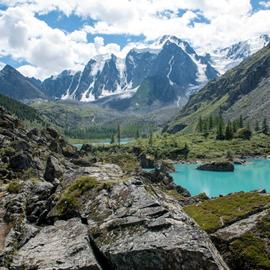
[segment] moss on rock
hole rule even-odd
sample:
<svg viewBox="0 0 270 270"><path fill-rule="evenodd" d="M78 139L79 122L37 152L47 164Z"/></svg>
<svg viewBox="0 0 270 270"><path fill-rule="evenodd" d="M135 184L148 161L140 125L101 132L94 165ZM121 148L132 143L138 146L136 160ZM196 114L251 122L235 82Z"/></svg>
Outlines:
<svg viewBox="0 0 270 270"><path fill-rule="evenodd" d="M193 218L205 231L209 232L213 232L227 224L229 224L257 210L265 207L270 204L270 196L254 192L246 193L241 192L211 200L205 201L198 205L191 205L184 207L185 212Z"/></svg>

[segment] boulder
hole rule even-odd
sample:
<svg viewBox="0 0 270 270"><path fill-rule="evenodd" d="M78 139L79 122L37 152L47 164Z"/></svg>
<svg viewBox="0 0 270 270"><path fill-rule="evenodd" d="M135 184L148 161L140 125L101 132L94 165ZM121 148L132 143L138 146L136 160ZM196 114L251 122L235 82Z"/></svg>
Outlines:
<svg viewBox="0 0 270 270"><path fill-rule="evenodd" d="M228 269L227 267L206 234L185 214L177 201L171 198L167 199L159 192L152 187L142 184L134 184L134 181L130 180L124 184L114 185L110 191L110 197L104 193L97 195L94 200L89 200L85 206L85 215L90 226L90 231L94 242L97 247L111 263L115 269L125 270L132 269L198 269Z"/></svg>
<svg viewBox="0 0 270 270"><path fill-rule="evenodd" d="M221 162L216 161L216 162L207 163L199 166L199 167L196 168L199 170L211 171L228 172L233 172L234 170L234 166L231 162L227 161L219 161Z"/></svg>
<svg viewBox="0 0 270 270"><path fill-rule="evenodd" d="M155 161L156 161L154 156L149 155L145 154L141 154L139 157L140 162L140 166L143 168L154 168L155 166Z"/></svg>
<svg viewBox="0 0 270 270"><path fill-rule="evenodd" d="M69 269L86 270L84 269L95 270L102 269L96 259L89 239L87 226L82 224L80 220L75 218L67 221L57 221L54 226L48 226L43 228L36 236L31 239L18 251L14 257L10 267L11 270L18 270L23 269L27 270L36 269L52 269L56 270Z"/></svg>
<svg viewBox="0 0 270 270"><path fill-rule="evenodd" d="M77 149L76 147L69 144L66 145L62 147L62 152L64 156L69 157L73 157L77 156Z"/></svg>
<svg viewBox="0 0 270 270"><path fill-rule="evenodd" d="M163 173L171 173L175 172L175 166L174 168L173 163L166 161L162 160L162 161L157 162L155 167L157 168L155 169Z"/></svg>
<svg viewBox="0 0 270 270"><path fill-rule="evenodd" d="M80 150L82 152L88 152L89 153L93 151L93 146L90 144L83 144Z"/></svg>
<svg viewBox="0 0 270 270"><path fill-rule="evenodd" d="M48 134L54 139L58 138L59 136L58 132L54 129L52 128L47 128L45 132Z"/></svg>
<svg viewBox="0 0 270 270"><path fill-rule="evenodd" d="M44 178L46 181L52 182L56 179L58 179L62 177L63 173L63 168L61 164L59 163L58 159L52 156L49 156L47 160L46 167L45 171Z"/></svg>
<svg viewBox="0 0 270 270"><path fill-rule="evenodd" d="M24 153L22 154L18 154L10 158L9 165L10 168L15 171L19 171L27 169L33 166L33 161L30 155Z"/></svg>
<svg viewBox="0 0 270 270"><path fill-rule="evenodd" d="M27 135L29 138L34 138L39 136L39 130L36 128L32 129L27 133Z"/></svg>
<svg viewBox="0 0 270 270"><path fill-rule="evenodd" d="M238 165L242 165L246 163L246 160L240 159L238 158L234 158L233 161L234 164Z"/></svg>

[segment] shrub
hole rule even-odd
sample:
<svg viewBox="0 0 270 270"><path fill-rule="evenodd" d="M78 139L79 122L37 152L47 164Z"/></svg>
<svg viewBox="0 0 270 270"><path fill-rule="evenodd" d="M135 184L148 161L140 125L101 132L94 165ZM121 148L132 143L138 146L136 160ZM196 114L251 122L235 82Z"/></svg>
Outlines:
<svg viewBox="0 0 270 270"><path fill-rule="evenodd" d="M247 128L242 128L240 129L239 129L237 133L237 137L242 139L249 140L250 140L251 136L252 136L252 132Z"/></svg>
<svg viewBox="0 0 270 270"><path fill-rule="evenodd" d="M22 185L23 184L17 181L15 182L11 182L7 187L7 191L10 193L19 193L21 189Z"/></svg>

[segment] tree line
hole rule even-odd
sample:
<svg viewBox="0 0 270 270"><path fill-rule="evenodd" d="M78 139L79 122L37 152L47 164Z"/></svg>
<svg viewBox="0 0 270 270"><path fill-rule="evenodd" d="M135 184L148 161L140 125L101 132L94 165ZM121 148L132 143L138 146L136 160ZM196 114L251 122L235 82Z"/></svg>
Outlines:
<svg viewBox="0 0 270 270"><path fill-rule="evenodd" d="M243 116L240 114L239 118L232 121L229 120L225 122L220 112L218 116L211 115L206 118L199 117L197 127L198 132L202 134L206 137L211 133L216 132L216 140L230 140L236 137L246 139L250 139L252 135L252 130L249 122L244 123ZM262 122L256 121L254 130L258 133L261 132L267 135L269 134L269 128L268 123L265 117Z"/></svg>

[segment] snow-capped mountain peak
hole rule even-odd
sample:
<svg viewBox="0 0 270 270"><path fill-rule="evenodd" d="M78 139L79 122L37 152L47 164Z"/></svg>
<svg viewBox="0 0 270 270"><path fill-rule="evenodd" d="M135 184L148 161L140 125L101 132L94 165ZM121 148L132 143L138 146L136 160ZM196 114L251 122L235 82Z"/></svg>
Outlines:
<svg viewBox="0 0 270 270"><path fill-rule="evenodd" d="M211 54L211 58L213 66L222 74L226 72L229 69L237 65L246 58L250 56L265 46L270 42L270 36L265 34L259 36L251 38L251 39L243 41L241 41L225 48L221 48L214 50Z"/></svg>
<svg viewBox="0 0 270 270"><path fill-rule="evenodd" d="M209 80L217 76L217 72L211 66L207 59L198 55L189 43L174 36L165 36L155 42L144 48L130 50L124 59L122 59L112 54L100 55L91 58L86 65L83 71L79 71L72 75L64 71L58 76L54 77L54 80L50 79L45 80L42 84L45 91L53 93L54 84L58 89L57 94L54 98L70 99L74 99L82 101L92 101L100 98L123 93L135 93L134 88L139 90L144 81L153 78L164 81L177 96L184 96L189 93L191 88L196 89ZM165 87L162 91L166 91Z"/></svg>

